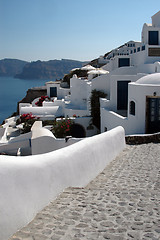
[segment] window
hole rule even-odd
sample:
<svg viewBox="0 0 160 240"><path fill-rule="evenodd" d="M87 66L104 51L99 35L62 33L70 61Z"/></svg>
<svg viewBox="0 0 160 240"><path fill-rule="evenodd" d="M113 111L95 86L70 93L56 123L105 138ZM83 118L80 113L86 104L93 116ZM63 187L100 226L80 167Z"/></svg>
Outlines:
<svg viewBox="0 0 160 240"><path fill-rule="evenodd" d="M158 47L156 48L148 48L148 56L157 57L159 57L160 55L160 48Z"/></svg>
<svg viewBox="0 0 160 240"><path fill-rule="evenodd" d="M130 66L130 58L119 58L118 68L119 67Z"/></svg>
<svg viewBox="0 0 160 240"><path fill-rule="evenodd" d="M146 50L145 49L145 46L142 46L142 51Z"/></svg>
<svg viewBox="0 0 160 240"><path fill-rule="evenodd" d="M136 53L136 49L134 49L134 53Z"/></svg>
<svg viewBox="0 0 160 240"><path fill-rule="evenodd" d="M135 115L135 103L136 102L132 101L130 103L130 113L131 115Z"/></svg>
<svg viewBox="0 0 160 240"><path fill-rule="evenodd" d="M158 45L159 40L158 31L149 31L148 34L148 41L149 45Z"/></svg>
<svg viewBox="0 0 160 240"><path fill-rule="evenodd" d="M138 47L137 50L138 53L140 51L140 47Z"/></svg>

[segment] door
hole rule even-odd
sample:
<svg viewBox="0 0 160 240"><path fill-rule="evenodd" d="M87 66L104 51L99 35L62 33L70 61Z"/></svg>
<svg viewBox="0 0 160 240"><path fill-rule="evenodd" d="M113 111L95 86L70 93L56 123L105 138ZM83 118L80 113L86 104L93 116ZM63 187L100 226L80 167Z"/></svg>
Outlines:
<svg viewBox="0 0 160 240"><path fill-rule="evenodd" d="M158 37L159 33L158 31L149 31L148 35L149 33L149 42L148 40L149 44L150 45L159 45L159 35Z"/></svg>
<svg viewBox="0 0 160 240"><path fill-rule="evenodd" d="M160 98L154 97L156 98L152 98L150 97L148 98L147 99L147 133L153 133L160 132Z"/></svg>
<svg viewBox="0 0 160 240"><path fill-rule="evenodd" d="M50 87L50 97L57 97L57 87Z"/></svg>
<svg viewBox="0 0 160 240"><path fill-rule="evenodd" d="M117 84L117 110L127 110L128 100L128 83L131 81L118 81Z"/></svg>

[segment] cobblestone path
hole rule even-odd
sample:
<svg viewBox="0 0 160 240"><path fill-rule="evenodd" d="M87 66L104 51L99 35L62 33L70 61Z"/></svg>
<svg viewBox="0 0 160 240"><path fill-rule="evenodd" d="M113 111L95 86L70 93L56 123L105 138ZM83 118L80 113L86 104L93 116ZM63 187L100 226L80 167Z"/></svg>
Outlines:
<svg viewBox="0 0 160 240"><path fill-rule="evenodd" d="M20 231L13 235L11 239L18 240L45 240L49 239L54 240L95 240L99 239L124 240L129 240L133 239L142 240L156 240L160 239L160 144L146 144L142 145L137 145L129 146L114 160L106 168L99 176L86 187L82 189L68 188L62 194L39 213L37 215L34 220Z"/></svg>

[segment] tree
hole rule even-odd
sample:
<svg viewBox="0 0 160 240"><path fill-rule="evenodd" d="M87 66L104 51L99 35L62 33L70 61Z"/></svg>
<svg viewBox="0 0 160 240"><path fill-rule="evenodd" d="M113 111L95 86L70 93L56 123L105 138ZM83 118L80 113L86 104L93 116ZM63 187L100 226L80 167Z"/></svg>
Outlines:
<svg viewBox="0 0 160 240"><path fill-rule="evenodd" d="M107 96L107 94L102 91L97 91L95 88L93 91L92 89L90 100L91 110L92 124L95 125L100 131L100 103L99 99L100 97L103 98Z"/></svg>

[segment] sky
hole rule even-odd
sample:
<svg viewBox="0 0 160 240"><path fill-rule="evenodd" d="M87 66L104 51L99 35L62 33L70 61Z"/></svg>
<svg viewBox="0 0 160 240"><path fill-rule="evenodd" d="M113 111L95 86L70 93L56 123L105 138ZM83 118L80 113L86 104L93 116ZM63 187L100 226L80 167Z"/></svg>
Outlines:
<svg viewBox="0 0 160 240"><path fill-rule="evenodd" d="M136 0L132 1L128 0L57 0L0 0L0 59L7 58L19 59L29 61L38 61L36 60L46 61L56 59L71 59L83 61L87 61L92 60L125 43L130 40L141 41L141 31L144 23L151 23L151 17L160 10L160 0Z"/></svg>

